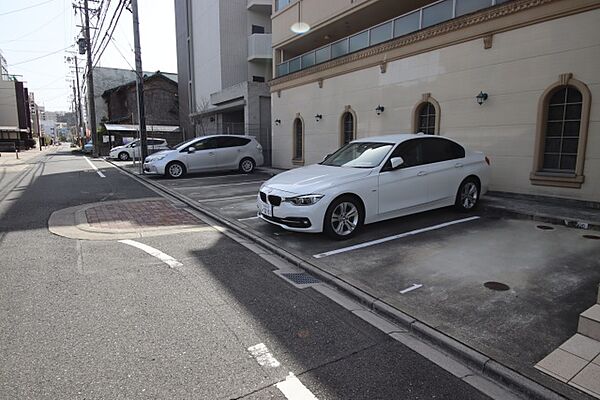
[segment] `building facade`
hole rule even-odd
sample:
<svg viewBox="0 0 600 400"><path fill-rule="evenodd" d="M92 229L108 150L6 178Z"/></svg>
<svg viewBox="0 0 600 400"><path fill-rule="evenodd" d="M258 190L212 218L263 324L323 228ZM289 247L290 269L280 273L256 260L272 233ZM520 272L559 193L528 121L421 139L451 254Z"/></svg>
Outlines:
<svg viewBox="0 0 600 400"><path fill-rule="evenodd" d="M28 89L24 87L24 83L13 79L9 80L0 80L0 143L13 145L17 148L24 149L31 147L33 144L31 134L31 123L29 105L29 96Z"/></svg>
<svg viewBox="0 0 600 400"><path fill-rule="evenodd" d="M401 132L421 132L454 138L472 149L486 152L492 163L491 190L600 202L600 67L600 0L444 0L440 1L344 0L274 1L273 29L274 75L271 83L273 118L273 166L286 168L318 162L326 155L352 139ZM312 27L305 35L296 35L288 28L300 18Z"/></svg>
<svg viewBox="0 0 600 400"><path fill-rule="evenodd" d="M272 74L271 27L271 0L175 0L176 29L178 64L180 79L179 91L180 105L180 118L186 137L216 133L245 134L256 136L265 150L266 163L270 163L271 134L270 127L271 106L270 93L267 83Z"/></svg>

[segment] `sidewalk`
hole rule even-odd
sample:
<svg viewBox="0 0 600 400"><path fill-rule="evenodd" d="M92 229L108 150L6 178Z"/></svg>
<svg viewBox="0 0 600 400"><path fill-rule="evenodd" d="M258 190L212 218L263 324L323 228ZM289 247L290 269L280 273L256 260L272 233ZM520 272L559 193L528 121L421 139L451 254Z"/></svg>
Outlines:
<svg viewBox="0 0 600 400"><path fill-rule="evenodd" d="M41 151L37 148L19 152L0 152L0 166L11 166L23 164L27 163L30 160L35 157L46 153L55 147L47 146Z"/></svg>

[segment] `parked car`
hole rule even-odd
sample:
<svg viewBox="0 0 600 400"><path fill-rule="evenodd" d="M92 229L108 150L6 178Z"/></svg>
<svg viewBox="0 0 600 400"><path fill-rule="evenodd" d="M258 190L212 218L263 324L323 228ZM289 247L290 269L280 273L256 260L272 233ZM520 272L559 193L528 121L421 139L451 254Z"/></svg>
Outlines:
<svg viewBox="0 0 600 400"><path fill-rule="evenodd" d="M141 140L137 139L125 145L113 147L109 153L109 158L122 160L123 161L127 161L134 158L140 158L140 141ZM148 152L150 154L160 151L169 149L166 139L156 138L147 138L147 142Z"/></svg>
<svg viewBox="0 0 600 400"><path fill-rule="evenodd" d="M490 173L489 160L483 153L467 150L457 142L444 137L419 134L400 134L361 139L351 142L325 158L321 163L284 172L275 176L262 185L257 198L258 216L262 219L291 231L306 232L323 232L336 239L346 239L352 237L362 225L424 211L454 205L463 212L473 210L477 205L480 196L487 191Z"/></svg>
<svg viewBox="0 0 600 400"><path fill-rule="evenodd" d="M254 171L255 167L263 164L262 147L254 137L237 135L210 135L186 141L176 146L171 150L160 151L146 158L143 166L146 173L166 175L171 178L179 178L188 173L221 170L233 170L237 169L244 173L250 173Z"/></svg>
<svg viewBox="0 0 600 400"><path fill-rule="evenodd" d="M92 154L94 146L93 142L89 141L91 142L86 143L83 147L82 152L85 154Z"/></svg>

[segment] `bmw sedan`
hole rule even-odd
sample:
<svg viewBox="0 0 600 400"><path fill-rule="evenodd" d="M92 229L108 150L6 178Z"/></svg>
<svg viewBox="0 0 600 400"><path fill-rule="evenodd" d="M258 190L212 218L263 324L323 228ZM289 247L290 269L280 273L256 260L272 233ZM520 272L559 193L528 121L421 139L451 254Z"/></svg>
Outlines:
<svg viewBox="0 0 600 400"><path fill-rule="evenodd" d="M244 173L252 173L257 166L263 165L262 147L254 137L237 135L212 135L192 139L181 143L175 146L170 150L165 150L148 156L145 160L143 166L145 172L151 174L160 174L172 178L180 178L187 173L223 170L238 170Z"/></svg>
<svg viewBox="0 0 600 400"><path fill-rule="evenodd" d="M489 160L483 153L468 150L458 143L445 137L416 134L400 134L366 138L351 142L325 158L321 163L287 171L273 177L261 186L257 199L258 215L261 219L291 231L306 232L323 232L336 239L346 239L352 237L362 225L452 205L463 211L471 211L476 207L480 196L487 191L490 173Z"/></svg>

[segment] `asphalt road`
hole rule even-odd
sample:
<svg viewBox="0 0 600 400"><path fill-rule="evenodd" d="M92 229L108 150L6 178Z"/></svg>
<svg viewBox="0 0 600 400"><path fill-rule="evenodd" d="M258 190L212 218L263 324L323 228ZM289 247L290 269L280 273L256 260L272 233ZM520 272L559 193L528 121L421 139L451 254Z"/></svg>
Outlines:
<svg viewBox="0 0 600 400"><path fill-rule="evenodd" d="M166 399L301 398L289 393L307 390L319 399L479 399L489 398L463 381L382 332L312 288L298 289L273 273L276 267L216 230L140 239L141 243L151 246L176 259L181 264L174 269L139 249L114 241L82 241L55 236L48 231L47 223L52 212L63 208L100 201L152 197L156 194L103 162L95 162L104 177L93 170L85 159L64 148L43 156L5 185L6 195L0 202L0 399Z"/></svg>

